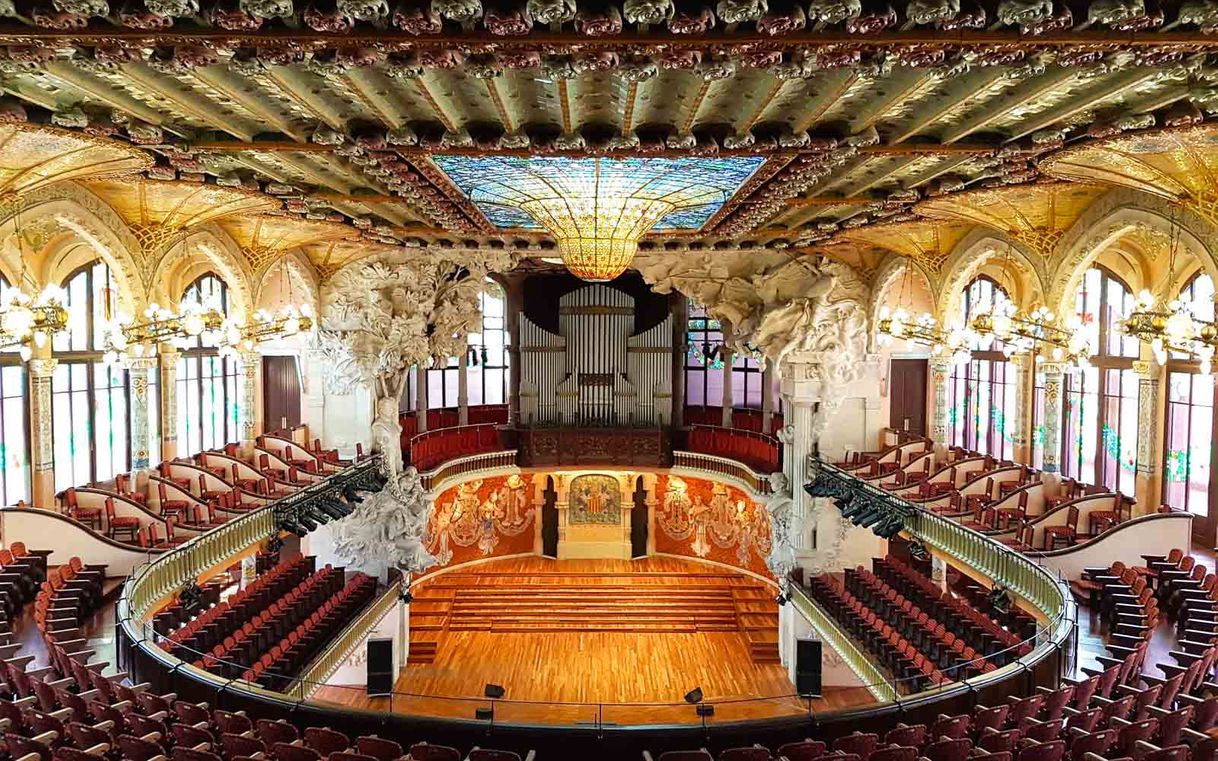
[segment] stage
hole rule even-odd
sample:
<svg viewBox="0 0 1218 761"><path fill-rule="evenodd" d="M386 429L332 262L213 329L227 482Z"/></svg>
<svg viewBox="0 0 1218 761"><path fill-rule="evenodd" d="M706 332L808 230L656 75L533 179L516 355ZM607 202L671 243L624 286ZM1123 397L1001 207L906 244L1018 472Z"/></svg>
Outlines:
<svg viewBox="0 0 1218 761"><path fill-rule="evenodd" d="M320 687L314 700L411 715L474 719L476 709L492 705L482 694L487 683L505 687L505 699L494 702L495 723L548 724L690 724L702 721L682 698L697 686L715 710L713 723L806 714L809 702L797 699L785 668L777 660L778 611L773 588L746 574L692 560L653 558L630 561L600 560L554 560L530 557L498 560L425 578L414 587L410 613L411 662L397 681L393 698L368 698L363 687ZM871 695L864 689L839 689L811 702L814 712L870 703Z"/></svg>

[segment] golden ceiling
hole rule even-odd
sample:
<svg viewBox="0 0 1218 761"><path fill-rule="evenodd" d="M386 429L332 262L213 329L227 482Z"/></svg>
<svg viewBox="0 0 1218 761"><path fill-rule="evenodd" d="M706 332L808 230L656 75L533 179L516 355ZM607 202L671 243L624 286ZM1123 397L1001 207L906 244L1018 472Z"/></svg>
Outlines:
<svg viewBox="0 0 1218 761"><path fill-rule="evenodd" d="M279 201L256 191L218 186L214 184L178 181L154 181L106 180L89 182L85 185L110 206L132 227L138 229L160 228L172 231L179 231L234 215L249 215L279 209Z"/></svg>
<svg viewBox="0 0 1218 761"><path fill-rule="evenodd" d="M61 181L128 175L146 169L154 163L151 156L135 147L121 142L57 128L24 124L0 124L0 196L26 195Z"/></svg>

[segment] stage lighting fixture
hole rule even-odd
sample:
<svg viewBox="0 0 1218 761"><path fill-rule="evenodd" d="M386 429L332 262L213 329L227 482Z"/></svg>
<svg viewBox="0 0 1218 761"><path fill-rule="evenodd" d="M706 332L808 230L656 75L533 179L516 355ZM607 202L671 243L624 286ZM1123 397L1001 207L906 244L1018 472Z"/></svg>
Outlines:
<svg viewBox="0 0 1218 761"><path fill-rule="evenodd" d="M484 688L484 696L493 700L502 699L505 694L505 688L500 685L488 683Z"/></svg>
<svg viewBox="0 0 1218 761"><path fill-rule="evenodd" d="M346 515L335 506L341 503L334 500L326 499L322 499L316 504L316 508L327 515L331 519L340 519Z"/></svg>
<svg viewBox="0 0 1218 761"><path fill-rule="evenodd" d="M693 705L701 703L704 698L703 690L699 687L696 687L684 696L684 700L689 704Z"/></svg>
<svg viewBox="0 0 1218 761"><path fill-rule="evenodd" d="M776 603L780 606L784 606L786 604L790 601L790 597L784 592L780 592L775 599Z"/></svg>
<svg viewBox="0 0 1218 761"><path fill-rule="evenodd" d="M878 522L884 517L883 505L875 504L866 511L851 519L858 525L865 528L870 528Z"/></svg>
<svg viewBox="0 0 1218 761"><path fill-rule="evenodd" d="M266 547L266 551L270 554L276 554L283 548L284 544L283 539L279 536L279 532L277 529L268 540Z"/></svg>
<svg viewBox="0 0 1218 761"><path fill-rule="evenodd" d="M349 502L354 504L358 504L363 501L363 497L358 494L358 490L352 486L342 489L344 498Z"/></svg>
<svg viewBox="0 0 1218 761"><path fill-rule="evenodd" d="M493 708L486 708L480 707L475 709L475 720L492 721L494 717L494 712Z"/></svg>
<svg viewBox="0 0 1218 761"><path fill-rule="evenodd" d="M318 528L318 524L300 511L299 510L295 517L300 526L303 526L306 534L313 532Z"/></svg>
<svg viewBox="0 0 1218 761"><path fill-rule="evenodd" d="M696 707L696 715L703 718L713 717L715 713L715 709L713 705L699 703Z"/></svg>
<svg viewBox="0 0 1218 761"><path fill-rule="evenodd" d="M280 521L280 528L298 537L303 537L308 534L308 530L294 520L285 518Z"/></svg>
<svg viewBox="0 0 1218 761"><path fill-rule="evenodd" d="M872 529L875 534L881 538L886 539L891 539L901 532L904 527L904 520L899 516L893 516L876 526Z"/></svg>
<svg viewBox="0 0 1218 761"><path fill-rule="evenodd" d="M987 596L989 601L995 612L1004 615L1010 612L1012 604L1011 598L1005 587L996 587L991 589Z"/></svg>
<svg viewBox="0 0 1218 761"><path fill-rule="evenodd" d="M404 604L409 605L413 601L414 597L412 593L409 589L405 589L399 596L399 600Z"/></svg>
<svg viewBox="0 0 1218 761"><path fill-rule="evenodd" d="M915 560L922 562L929 560L931 556L925 545L920 542L912 542L909 548L910 556Z"/></svg>

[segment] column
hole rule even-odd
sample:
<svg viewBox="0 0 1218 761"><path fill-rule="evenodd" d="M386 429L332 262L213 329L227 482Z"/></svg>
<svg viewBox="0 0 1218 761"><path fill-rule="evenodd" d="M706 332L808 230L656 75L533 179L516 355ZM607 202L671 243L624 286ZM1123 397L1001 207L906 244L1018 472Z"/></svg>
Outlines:
<svg viewBox="0 0 1218 761"><path fill-rule="evenodd" d="M1015 405L1015 420L1005 422L1013 442L1013 458L1015 462L1029 464L1033 461L1030 443L1030 428L1031 412L1034 401L1033 390L1034 386L1032 369L1034 360L1032 354L1020 354L1012 357L1010 361L1014 368L1014 378L1013 389L1016 394Z"/></svg>
<svg viewBox="0 0 1218 761"><path fill-rule="evenodd" d="M762 395L762 433L769 434L772 428L774 400L772 391L773 381L773 364L767 361L761 375Z"/></svg>
<svg viewBox="0 0 1218 761"><path fill-rule="evenodd" d="M30 436L32 505L53 510L55 503L54 462L54 449L52 415L52 376L58 361L51 357L50 342L40 349L35 347L35 357L27 363L30 387Z"/></svg>
<svg viewBox="0 0 1218 761"><path fill-rule="evenodd" d="M462 426L467 425L469 421L468 384L468 350L460 359L458 367L458 424Z"/></svg>
<svg viewBox="0 0 1218 761"><path fill-rule="evenodd" d="M931 438L937 447L945 449L948 445L948 406L950 375L953 364L950 359L942 357L932 357L929 361L929 366L932 388L931 424L930 428Z"/></svg>
<svg viewBox="0 0 1218 761"><path fill-rule="evenodd" d="M130 361L129 374L131 381L131 455L132 471L136 473L149 468L151 460L150 443L149 407L148 390L158 366L156 357L144 357Z"/></svg>
<svg viewBox="0 0 1218 761"><path fill-rule="evenodd" d="M522 308L522 275L505 275L500 282L503 284L505 293L505 314L509 345L508 350L509 357L508 414L508 425L519 424L519 411L521 360L519 325Z"/></svg>
<svg viewBox="0 0 1218 761"><path fill-rule="evenodd" d="M688 342L688 299L679 293L675 293L671 296L672 304L671 310L673 325L672 340L673 350L671 387L672 391L672 428L684 427L683 415L686 396L686 388L685 367L687 362Z"/></svg>
<svg viewBox="0 0 1218 761"><path fill-rule="evenodd" d="M792 490L792 495L795 505L796 525L804 525L812 507L812 499L803 488L809 482L808 469L808 458L813 453L814 443L812 431L815 411L817 402L785 396L784 437L784 449L783 456L784 470Z"/></svg>
<svg viewBox="0 0 1218 761"><path fill-rule="evenodd" d="M1063 380L1064 374L1064 364L1057 362L1042 362L1039 367L1044 379L1044 395L1045 399L1043 429L1043 471L1048 474L1058 474L1060 470Z"/></svg>
<svg viewBox="0 0 1218 761"><path fill-rule="evenodd" d="M241 379L242 383L239 412L241 438L243 447L251 445L260 432L258 422L257 408L259 403L257 391L258 387L258 381L262 360L261 355L256 352L251 351L240 354Z"/></svg>
<svg viewBox="0 0 1218 761"><path fill-rule="evenodd" d="M177 434L178 430L177 417L177 377L179 352L171 347L162 345L159 350L159 365L160 379L159 396L161 408L161 421L162 459L171 459L177 456Z"/></svg>
<svg viewBox="0 0 1218 761"><path fill-rule="evenodd" d="M1135 493L1141 513L1153 512L1162 500L1162 457L1158 447L1164 428L1159 392L1160 378L1163 369L1155 363L1144 361L1135 361L1132 368L1139 374L1138 415L1138 439Z"/></svg>
<svg viewBox="0 0 1218 761"><path fill-rule="evenodd" d="M325 445L329 446L325 423L325 390L324 373L329 370L327 358L322 350L311 348L304 353L302 358L305 362L303 376L306 381L304 390L305 404L302 413L302 422L309 427L310 436L321 439Z"/></svg>
<svg viewBox="0 0 1218 761"><path fill-rule="evenodd" d="M427 429L428 385L428 369L421 363L415 367L416 381L416 433L424 433Z"/></svg>
<svg viewBox="0 0 1218 761"><path fill-rule="evenodd" d="M734 353L724 345L722 352L724 365L723 370L722 409L721 425L726 428L733 428L733 420L732 366L734 361Z"/></svg>

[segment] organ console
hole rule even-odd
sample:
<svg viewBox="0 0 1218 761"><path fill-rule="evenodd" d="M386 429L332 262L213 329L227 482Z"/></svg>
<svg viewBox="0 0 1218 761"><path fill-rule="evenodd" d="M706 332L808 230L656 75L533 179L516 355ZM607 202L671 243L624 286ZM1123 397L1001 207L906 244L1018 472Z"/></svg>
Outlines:
<svg viewBox="0 0 1218 761"><path fill-rule="evenodd" d="M649 329L632 336L635 320L635 299L628 294L606 285L589 285L565 294L559 301L559 335L538 326L523 313L519 316L520 354L520 406L522 422L528 426L568 426L595 427L636 426L666 426L672 421L672 315Z"/></svg>

